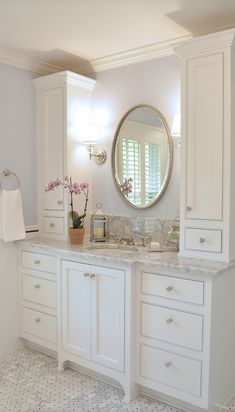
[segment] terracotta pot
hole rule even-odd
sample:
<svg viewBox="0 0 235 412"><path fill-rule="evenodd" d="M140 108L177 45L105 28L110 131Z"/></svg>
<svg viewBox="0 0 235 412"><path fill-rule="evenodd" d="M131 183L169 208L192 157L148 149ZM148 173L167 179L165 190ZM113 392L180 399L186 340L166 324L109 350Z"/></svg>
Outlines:
<svg viewBox="0 0 235 412"><path fill-rule="evenodd" d="M85 229L83 228L78 228L76 229L70 228L68 229L69 235L69 239L71 244L82 244L83 242L85 231Z"/></svg>

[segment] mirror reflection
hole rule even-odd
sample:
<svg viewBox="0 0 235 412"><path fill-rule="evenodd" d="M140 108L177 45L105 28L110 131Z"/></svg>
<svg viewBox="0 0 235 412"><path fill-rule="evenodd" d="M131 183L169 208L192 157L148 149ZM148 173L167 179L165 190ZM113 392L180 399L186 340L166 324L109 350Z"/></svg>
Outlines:
<svg viewBox="0 0 235 412"><path fill-rule="evenodd" d="M112 154L112 159L113 173L116 186L123 199L131 206L139 209L150 207L158 201L166 189L170 177L172 166L172 142L167 124L160 112L151 106L141 105L133 108L121 119L115 135Z"/></svg>

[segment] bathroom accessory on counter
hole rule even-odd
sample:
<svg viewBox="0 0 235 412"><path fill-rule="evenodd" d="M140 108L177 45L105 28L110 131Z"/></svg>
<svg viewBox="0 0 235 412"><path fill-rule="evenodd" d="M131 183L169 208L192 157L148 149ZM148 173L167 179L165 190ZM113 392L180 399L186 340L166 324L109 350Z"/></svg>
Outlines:
<svg viewBox="0 0 235 412"><path fill-rule="evenodd" d="M3 176L6 177L12 175L16 177L17 181L17 188L13 190L8 190L3 187L2 182L1 185L2 189L0 195L0 238L6 242L11 241L19 240L25 238L25 228L23 214L22 201L20 192L18 188L20 184L18 176L14 173L7 169L3 170Z"/></svg>
<svg viewBox="0 0 235 412"><path fill-rule="evenodd" d="M91 241L102 242L107 240L107 220L101 208L102 208L102 203L98 202L96 205L97 209L94 214L91 218Z"/></svg>
<svg viewBox="0 0 235 412"><path fill-rule="evenodd" d="M157 252L162 251L161 247L160 246L160 242L156 242L158 241L154 242L151 242L150 244L150 248L149 250L153 252Z"/></svg>

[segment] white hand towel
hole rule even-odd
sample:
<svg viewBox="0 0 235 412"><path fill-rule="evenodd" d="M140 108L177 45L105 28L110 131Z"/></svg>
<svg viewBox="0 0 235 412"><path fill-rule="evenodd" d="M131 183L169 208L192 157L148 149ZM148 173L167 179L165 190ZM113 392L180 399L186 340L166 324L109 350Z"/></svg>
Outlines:
<svg viewBox="0 0 235 412"><path fill-rule="evenodd" d="M25 238L25 228L23 215L22 202L21 195L19 189L9 191L5 190L2 190L0 198L0 236L5 242L19 240Z"/></svg>

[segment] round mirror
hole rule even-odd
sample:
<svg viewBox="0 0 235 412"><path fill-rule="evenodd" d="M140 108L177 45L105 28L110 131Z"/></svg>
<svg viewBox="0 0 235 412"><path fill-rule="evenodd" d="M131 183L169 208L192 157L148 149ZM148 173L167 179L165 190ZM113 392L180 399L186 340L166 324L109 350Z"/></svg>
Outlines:
<svg viewBox="0 0 235 412"><path fill-rule="evenodd" d="M112 167L115 184L123 200L131 206L135 208L141 209L150 207L158 201L166 189L170 178L172 168L173 158L172 141L166 121L160 112L153 107L146 105L138 105L129 110L121 120L115 134L112 152Z"/></svg>

